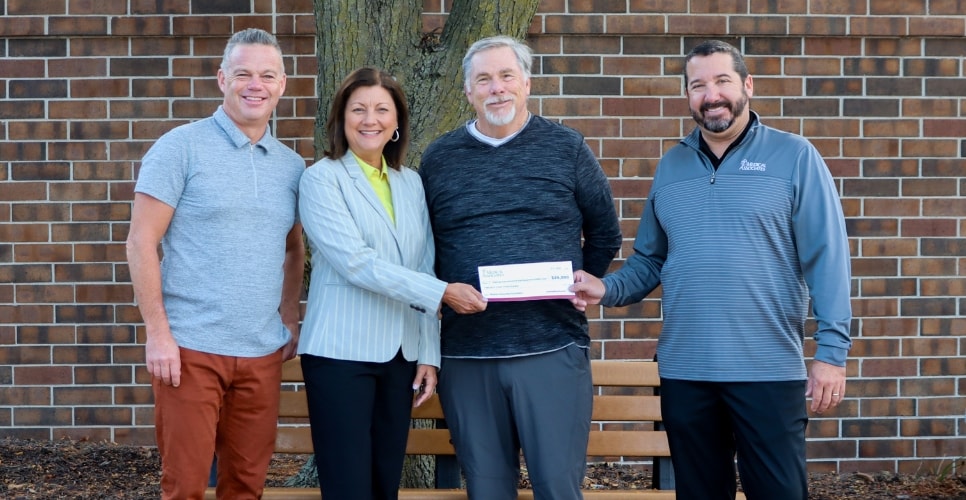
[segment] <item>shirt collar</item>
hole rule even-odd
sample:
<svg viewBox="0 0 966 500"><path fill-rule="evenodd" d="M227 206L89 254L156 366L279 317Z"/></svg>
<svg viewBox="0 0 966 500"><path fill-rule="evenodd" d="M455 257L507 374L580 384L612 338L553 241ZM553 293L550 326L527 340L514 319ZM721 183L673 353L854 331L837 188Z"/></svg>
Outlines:
<svg viewBox="0 0 966 500"><path fill-rule="evenodd" d="M363 160L353 152L350 149L350 152L356 161L360 166L367 177L374 180L384 180L388 179L388 165L384 156L381 157L382 165L382 169L377 169Z"/></svg>
<svg viewBox="0 0 966 500"><path fill-rule="evenodd" d="M214 120L225 133L234 146L239 148L252 143L246 134L240 130L227 114L220 104L213 116ZM266 132L255 145L259 146L267 151L271 151L272 147L275 143L274 139L271 134L269 127L266 127Z"/></svg>

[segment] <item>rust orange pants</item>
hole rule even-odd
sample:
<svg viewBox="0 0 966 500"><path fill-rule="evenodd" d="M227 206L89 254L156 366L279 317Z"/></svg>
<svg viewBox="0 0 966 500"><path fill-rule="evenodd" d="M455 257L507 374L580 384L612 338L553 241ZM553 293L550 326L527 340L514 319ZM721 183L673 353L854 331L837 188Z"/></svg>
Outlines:
<svg viewBox="0 0 966 500"><path fill-rule="evenodd" d="M217 493L218 499L260 499L274 447L277 426L282 358L281 350L263 357L250 358L215 355L181 348L181 383L179 387L167 386L157 378L153 380L156 436L162 467L161 487L163 499L202 499L207 485L213 456L218 456Z"/></svg>

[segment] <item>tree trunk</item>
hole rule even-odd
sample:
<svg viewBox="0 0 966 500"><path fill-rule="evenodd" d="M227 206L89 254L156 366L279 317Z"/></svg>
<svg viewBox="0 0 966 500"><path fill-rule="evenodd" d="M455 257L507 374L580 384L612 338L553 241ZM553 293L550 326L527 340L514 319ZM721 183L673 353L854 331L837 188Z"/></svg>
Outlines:
<svg viewBox="0 0 966 500"><path fill-rule="evenodd" d="M345 76L362 65L378 67L395 76L403 85L410 106L412 140L405 164L416 168L425 147L438 136L456 127L474 115L463 91L462 58L469 46L478 39L494 35L506 35L521 39L525 38L540 0L454 0L442 33L424 33L422 29L422 0L314 0L317 34L319 108L315 128L316 158L328 147L325 129L334 95ZM431 457L408 457L404 474L405 486L431 488L434 484L434 462ZM314 474L314 467L310 472L306 466L305 473Z"/></svg>

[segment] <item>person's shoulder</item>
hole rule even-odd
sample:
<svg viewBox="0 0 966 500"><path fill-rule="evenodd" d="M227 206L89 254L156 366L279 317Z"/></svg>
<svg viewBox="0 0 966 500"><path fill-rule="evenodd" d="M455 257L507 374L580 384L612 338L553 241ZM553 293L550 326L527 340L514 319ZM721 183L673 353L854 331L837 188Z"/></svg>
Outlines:
<svg viewBox="0 0 966 500"><path fill-rule="evenodd" d="M418 185L421 187L422 185L422 181L419 173L414 169L410 167L404 165L399 168L398 172L399 176L405 183Z"/></svg>
<svg viewBox="0 0 966 500"><path fill-rule="evenodd" d="M800 147L812 147L811 142L805 137L796 133L776 128L763 123L759 120L756 124L754 129L755 133L760 134L766 145L770 147L776 143L780 143L784 146L791 146L796 145Z"/></svg>
<svg viewBox="0 0 966 500"><path fill-rule="evenodd" d="M551 137L558 141L563 140L578 143L582 143L584 139L583 133L569 126L559 122L551 120L539 115L534 114L526 128L529 133L538 135Z"/></svg>
<svg viewBox="0 0 966 500"><path fill-rule="evenodd" d="M451 143L465 140L468 135L465 122L459 126L442 134L432 141L431 142L424 151L424 153L434 151Z"/></svg>
<svg viewBox="0 0 966 500"><path fill-rule="evenodd" d="M445 160L447 156L451 155L453 149L467 142L469 134L466 130L466 124L461 124L460 126L441 135L435 139L424 149L418 170L421 174L425 174L427 169L431 169L437 164Z"/></svg>
<svg viewBox="0 0 966 500"><path fill-rule="evenodd" d="M273 137L274 141L274 145L273 147L276 152L282 156L285 161L294 165L297 165L304 169L306 161L301 155L292 148Z"/></svg>
<svg viewBox="0 0 966 500"><path fill-rule="evenodd" d="M333 159L328 157L324 157L309 165L305 170L306 174L310 172L314 175L334 175L339 170L345 170L340 168L338 169L335 167L342 167L338 159Z"/></svg>
<svg viewBox="0 0 966 500"><path fill-rule="evenodd" d="M212 117L207 117L202 119L178 125L164 133L157 140L167 142L173 141L189 143L201 140L217 132L217 126Z"/></svg>

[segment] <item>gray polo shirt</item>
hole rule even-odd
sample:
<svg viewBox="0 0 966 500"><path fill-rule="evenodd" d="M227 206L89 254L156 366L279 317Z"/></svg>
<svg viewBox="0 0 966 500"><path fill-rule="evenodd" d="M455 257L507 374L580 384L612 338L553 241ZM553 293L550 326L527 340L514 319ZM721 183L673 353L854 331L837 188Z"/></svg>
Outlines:
<svg viewBox="0 0 966 500"><path fill-rule="evenodd" d="M175 209L170 225L162 240L163 258L161 265L163 300L174 338L180 347L215 354L248 357L268 355L282 346L291 338L278 313L281 296L286 236L297 221L297 201L298 183L305 166L303 158L271 136L268 130L258 143L252 144L220 107L211 117L175 128L161 137L144 156L135 191L154 197Z"/></svg>

